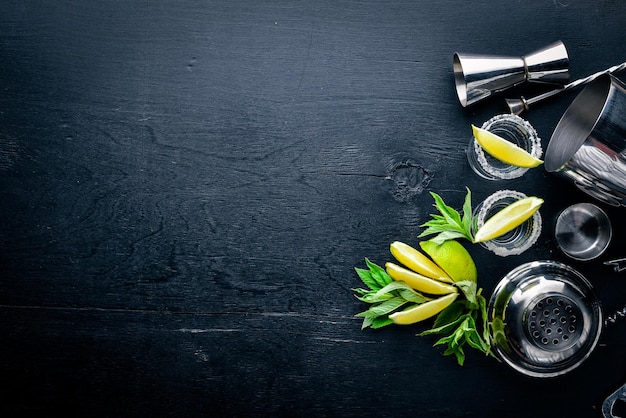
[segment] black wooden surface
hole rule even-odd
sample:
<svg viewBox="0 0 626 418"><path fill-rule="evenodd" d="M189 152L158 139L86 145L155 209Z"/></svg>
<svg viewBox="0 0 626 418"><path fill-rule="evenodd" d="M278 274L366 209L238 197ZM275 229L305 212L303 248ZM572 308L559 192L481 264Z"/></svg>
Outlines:
<svg viewBox="0 0 626 418"><path fill-rule="evenodd" d="M434 348L432 339L414 337L420 326L361 331L354 314L365 308L350 292L360 284L353 270L366 256L379 263L389 260L388 243L398 239L414 244L433 206L428 191L435 191L459 208L467 185L477 201L504 187L545 198L543 235L537 245L519 257L499 258L479 247L468 247L478 263L480 284L488 294L507 271L525 261L554 258L576 267L592 281L607 313L626 304L626 279L601 264L607 258L626 255L623 249L623 208L607 208L617 233L606 257L590 263L570 262L557 251L551 232L556 214L568 204L590 199L565 182L536 168L519 180L497 183L483 181L471 172L464 155L471 126L506 111L502 96L471 109L462 109L454 92L451 61L454 51L519 56L560 39L568 47L572 80L625 61L626 3L620 0L466 1L147 1L3 1L0 7L0 366L2 416L238 416L599 417L601 400L626 380L626 320L604 331L600 345L580 368L561 378L541 380L524 377L494 360L471 352L463 368ZM576 93L569 92L535 108L525 115L546 143L559 118Z"/></svg>

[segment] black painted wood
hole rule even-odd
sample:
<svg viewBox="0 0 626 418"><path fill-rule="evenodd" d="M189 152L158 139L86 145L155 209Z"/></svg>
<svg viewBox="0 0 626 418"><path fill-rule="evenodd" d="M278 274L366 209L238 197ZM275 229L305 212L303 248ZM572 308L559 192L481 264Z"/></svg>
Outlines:
<svg viewBox="0 0 626 418"><path fill-rule="evenodd" d="M590 277L608 313L626 304L626 280L598 262L572 263L558 252L551 235L555 215L570 203L589 199L571 185L538 169L515 181L494 184L477 178L468 167L464 152L471 126L507 110L501 98L464 110L454 94L451 60L455 51L519 56L559 39L568 47L572 78L582 77L625 60L623 1L385 1L7 1L0 4L0 372L3 416L229 416L596 417L603 398L626 380L626 326L619 322L604 332L601 344L583 366L561 379L539 380L523 377L496 361L471 353L463 368L431 346L433 340L414 337L419 327L361 331L355 314L364 308L350 293L359 283L353 269L367 257L381 263L389 259L387 245L395 239L414 243L433 206L428 191L437 191L453 206L460 206L467 185L478 200L505 186L546 198L541 242L520 257L498 258L479 247L469 248L478 263L480 283L488 294L505 272L525 261L548 258L568 262ZM545 143L575 92L570 92L538 106L526 115ZM623 209L607 208L616 228L616 239L605 258L622 255Z"/></svg>

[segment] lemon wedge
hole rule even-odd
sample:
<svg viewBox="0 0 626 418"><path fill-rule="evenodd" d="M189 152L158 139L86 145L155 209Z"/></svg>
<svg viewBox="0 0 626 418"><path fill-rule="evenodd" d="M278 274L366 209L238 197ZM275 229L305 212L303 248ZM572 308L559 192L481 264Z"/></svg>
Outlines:
<svg viewBox="0 0 626 418"><path fill-rule="evenodd" d="M390 277L397 281L402 281L417 291L432 295L443 295L457 292L456 287L428 277L419 274L390 262L385 263L386 270Z"/></svg>
<svg viewBox="0 0 626 418"><path fill-rule="evenodd" d="M453 303L459 294L455 292L421 304L409 309L391 314L389 317L395 324L402 325L407 325L422 321L438 314Z"/></svg>
<svg viewBox="0 0 626 418"><path fill-rule="evenodd" d="M545 200L537 197L531 196L516 201L507 206L485 221L485 222L477 231L474 238L474 243L484 242L498 237L514 229L532 216L540 207Z"/></svg>
<svg viewBox="0 0 626 418"><path fill-rule="evenodd" d="M453 281L442 269L425 255L407 244L395 240L390 246L390 251L394 258L403 265L412 270L427 277L439 280L445 282L452 283Z"/></svg>
<svg viewBox="0 0 626 418"><path fill-rule="evenodd" d="M473 135L477 142L485 152L500 161L513 166L527 168L533 168L543 164L542 160L535 157L515 144L487 130L472 125Z"/></svg>

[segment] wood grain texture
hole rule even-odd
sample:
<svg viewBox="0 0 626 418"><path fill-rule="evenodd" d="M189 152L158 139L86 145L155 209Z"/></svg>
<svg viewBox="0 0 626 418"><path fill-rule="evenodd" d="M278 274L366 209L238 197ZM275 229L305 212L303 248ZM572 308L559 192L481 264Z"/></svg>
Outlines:
<svg viewBox="0 0 626 418"><path fill-rule="evenodd" d="M570 263L558 251L551 234L556 214L569 203L589 199L571 185L536 169L517 181L490 184L474 176L465 159L471 123L479 124L506 109L501 99L463 110L456 100L450 67L453 52L524 54L561 38L570 52L573 79L622 62L625 5L620 1L6 1L0 5L0 380L7 389L0 404L4 416L412 416L412 417L599 416L600 401L626 379L624 322L605 330L601 345L584 366L560 380L530 380L512 372L504 365L471 353L463 369L430 345L435 341L415 338L417 328L360 331L360 321L353 316L364 307L351 294L359 284L353 266L362 266L364 257L382 263L388 259L388 244L395 239L414 243L432 208L429 190L438 192L455 207L470 187L477 201L504 186L544 197L544 233L536 246L519 257L497 258L479 247L469 248L478 263L479 277L487 294L503 274L524 261L549 258L573 264L591 279L609 313L625 304L626 282L600 263ZM563 94L526 115L546 143L557 121L575 94ZM624 229L621 208L607 208L618 232ZM609 250L608 256L623 256L618 241ZM546 400L540 410L534 401L540 393Z"/></svg>

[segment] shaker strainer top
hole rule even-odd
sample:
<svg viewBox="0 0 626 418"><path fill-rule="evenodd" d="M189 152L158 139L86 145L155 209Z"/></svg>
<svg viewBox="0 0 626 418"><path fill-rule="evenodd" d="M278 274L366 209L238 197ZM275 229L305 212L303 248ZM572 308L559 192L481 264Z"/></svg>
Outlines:
<svg viewBox="0 0 626 418"><path fill-rule="evenodd" d="M495 348L500 357L513 368L527 375L538 377L551 377L561 375L575 368L589 356L599 339L603 323L601 305L592 290L591 284L579 273L570 267L554 261L534 261L520 266L511 271L499 282L490 299L488 308L490 320L494 323Z"/></svg>
<svg viewBox="0 0 626 418"><path fill-rule="evenodd" d="M581 310L575 301L564 295L556 294L549 294L532 304L526 312L524 320L525 329L531 342L544 350L557 352L569 349L579 341L583 333L583 320L584 316Z"/></svg>

